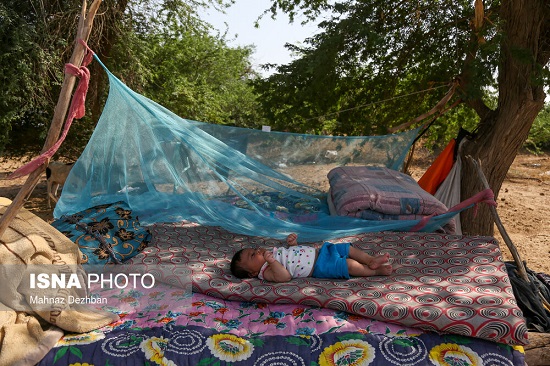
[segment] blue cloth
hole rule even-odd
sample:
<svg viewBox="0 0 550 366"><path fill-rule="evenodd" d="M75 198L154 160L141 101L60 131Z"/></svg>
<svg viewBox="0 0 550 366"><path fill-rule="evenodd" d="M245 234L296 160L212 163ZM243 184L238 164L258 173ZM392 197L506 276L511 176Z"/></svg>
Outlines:
<svg viewBox="0 0 550 366"><path fill-rule="evenodd" d="M312 277L319 278L348 279L350 278L346 259L349 257L349 253L350 243L332 244L334 243L325 242L319 252L313 271Z"/></svg>

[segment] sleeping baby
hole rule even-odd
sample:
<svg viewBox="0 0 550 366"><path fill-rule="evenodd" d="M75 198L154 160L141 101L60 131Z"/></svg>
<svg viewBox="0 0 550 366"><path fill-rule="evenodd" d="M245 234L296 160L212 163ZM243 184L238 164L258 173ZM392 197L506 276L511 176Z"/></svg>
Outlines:
<svg viewBox="0 0 550 366"><path fill-rule="evenodd" d="M384 275L392 274L392 267L389 263L389 253L377 256L372 256L354 247L349 243L336 244L325 242L320 249L309 246L297 245L297 234L290 234L287 238L288 247L276 247L272 250L248 248L242 249L235 253L231 262L231 272L238 278L258 278L273 282L287 282L293 278L306 277L342 279L348 279L352 276L358 277Z"/></svg>

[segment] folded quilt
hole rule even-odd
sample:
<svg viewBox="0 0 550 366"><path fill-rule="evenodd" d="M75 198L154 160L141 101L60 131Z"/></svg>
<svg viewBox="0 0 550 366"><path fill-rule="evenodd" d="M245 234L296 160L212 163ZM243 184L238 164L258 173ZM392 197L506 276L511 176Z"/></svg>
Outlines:
<svg viewBox="0 0 550 366"><path fill-rule="evenodd" d="M335 214L341 216L348 216L372 220L403 220L420 219L426 216L442 214L447 212L448 208L432 195L422 189L413 178L403 173L383 167L367 166L346 166L334 168L328 173L328 177L330 185L329 204L333 209ZM454 220L445 226L446 233L454 233L455 227Z"/></svg>

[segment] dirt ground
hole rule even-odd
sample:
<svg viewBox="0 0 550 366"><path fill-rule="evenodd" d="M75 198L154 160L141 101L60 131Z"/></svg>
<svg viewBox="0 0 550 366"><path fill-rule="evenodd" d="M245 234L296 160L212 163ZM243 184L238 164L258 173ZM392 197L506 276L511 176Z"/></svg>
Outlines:
<svg viewBox="0 0 550 366"><path fill-rule="evenodd" d="M508 234L517 248L522 258L530 269L539 272L550 273L550 215L548 211L550 207L550 155L539 156L527 155L522 154L517 156L499 193L497 211ZM506 260L512 260L511 255L502 248ZM500 236L495 235L501 241Z"/></svg>
<svg viewBox="0 0 550 366"><path fill-rule="evenodd" d="M497 199L498 205L497 210L505 228L519 252L521 257L527 264L528 268L538 272L550 273L550 212L550 158L548 154L538 156L522 153L515 160L508 174ZM22 165L19 161L0 159L0 196L14 199L25 179L7 180L6 177L18 167ZM47 208L45 176L43 176L25 205L27 209L49 222L53 221L52 210ZM413 164L412 175L417 180L427 167L418 162ZM505 260L513 260L511 255L495 228L495 235L500 242L503 254Z"/></svg>

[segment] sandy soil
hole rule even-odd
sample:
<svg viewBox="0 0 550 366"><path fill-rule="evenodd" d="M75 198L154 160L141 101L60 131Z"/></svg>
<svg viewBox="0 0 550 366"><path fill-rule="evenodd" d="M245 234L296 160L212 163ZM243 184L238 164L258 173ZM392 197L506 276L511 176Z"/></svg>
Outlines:
<svg viewBox="0 0 550 366"><path fill-rule="evenodd" d="M550 273L550 215L548 211L550 207L550 155L536 157L529 155L519 155L510 170L499 194L497 210L506 230L517 248L522 258L532 270L546 273ZM511 256L503 249L506 258L511 261Z"/></svg>
<svg viewBox="0 0 550 366"><path fill-rule="evenodd" d="M550 215L548 211L550 207L550 155L537 156L528 154L519 154L510 170L499 194L497 210L507 232L519 252L521 257L530 269L539 272L550 273ZM25 179L8 180L4 179L22 163L13 160L5 161L0 160L0 196L14 199ZM25 207L46 221L52 221L52 210L47 208L45 176L44 175L26 203ZM414 178L418 179L426 168L425 163L416 162L411 170ZM512 256L496 230L495 235L500 242L503 254L505 260L512 260Z"/></svg>

